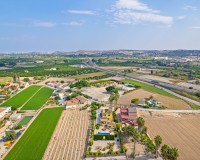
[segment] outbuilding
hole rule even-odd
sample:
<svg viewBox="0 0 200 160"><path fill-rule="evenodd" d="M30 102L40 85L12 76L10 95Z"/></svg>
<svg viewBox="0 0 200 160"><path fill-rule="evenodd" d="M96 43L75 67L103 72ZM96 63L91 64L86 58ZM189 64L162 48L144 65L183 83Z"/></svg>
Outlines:
<svg viewBox="0 0 200 160"><path fill-rule="evenodd" d="M11 122L12 121L16 121L20 119L21 118L21 114L12 114L10 117Z"/></svg>

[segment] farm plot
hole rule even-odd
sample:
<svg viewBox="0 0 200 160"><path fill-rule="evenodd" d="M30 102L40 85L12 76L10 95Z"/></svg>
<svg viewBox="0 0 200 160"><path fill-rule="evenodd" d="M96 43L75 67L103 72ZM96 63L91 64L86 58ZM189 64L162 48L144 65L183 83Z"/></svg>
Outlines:
<svg viewBox="0 0 200 160"><path fill-rule="evenodd" d="M75 110L67 110L63 111L62 115L51 140L45 153L43 160L64 160L62 159L69 160L78 160L83 159L84 151L85 147L88 128L89 122L88 112L87 110L83 111L79 111L78 109L73 109Z"/></svg>
<svg viewBox="0 0 200 160"><path fill-rule="evenodd" d="M28 88L22 91L16 95L11 98L7 101L5 103L1 104L2 107L9 106L15 107L18 108L24 104L29 98L41 88L41 86L38 86L35 85L31 86Z"/></svg>
<svg viewBox="0 0 200 160"><path fill-rule="evenodd" d="M36 93L22 108L22 110L36 110L42 107L46 102L52 94L53 92L53 90L45 87L43 88Z"/></svg>
<svg viewBox="0 0 200 160"><path fill-rule="evenodd" d="M176 113L174 117L169 115L165 116L160 115L156 117L145 117L144 116L146 125L148 128L148 134L149 134L151 138L153 138L157 135L161 136L163 140L163 144L167 144L174 147L178 148L179 150L180 157L177 159L184 160L199 160L200 154L200 122L199 124L200 119L200 115L198 114L183 114L179 114L177 117ZM172 115L174 115L173 112Z"/></svg>
<svg viewBox="0 0 200 160"><path fill-rule="evenodd" d="M133 98L139 98L140 102L144 104L145 102L145 98L150 98L148 97L153 96L153 100L154 99L162 103L161 104L161 105L171 109L191 109L190 105L184 101L183 100L170 97L161 95L146 91L142 89L137 89L139 90L136 90L121 96L120 97L118 101L118 104L126 105L130 105Z"/></svg>
<svg viewBox="0 0 200 160"><path fill-rule="evenodd" d="M28 124L29 122L33 117L31 116L26 116L17 124L20 125L24 126Z"/></svg>
<svg viewBox="0 0 200 160"><path fill-rule="evenodd" d="M140 87L145 90L148 91L156 93L161 95L170 97L174 98L178 98L177 97L163 90L153 86L149 84L144 83L137 81L128 79L125 79L121 81L128 84L130 84Z"/></svg>
<svg viewBox="0 0 200 160"><path fill-rule="evenodd" d="M10 151L6 157L5 156L4 160L37 160L42 159L42 157L48 144L51 137L58 121L63 109L61 108L49 108L43 110L34 121L25 133L17 143Z"/></svg>
<svg viewBox="0 0 200 160"><path fill-rule="evenodd" d="M108 101L110 94L107 93L106 88L107 87L96 87L93 86L89 87L85 87L81 89L81 91L82 93L87 95L91 97L96 100L103 102L108 102Z"/></svg>

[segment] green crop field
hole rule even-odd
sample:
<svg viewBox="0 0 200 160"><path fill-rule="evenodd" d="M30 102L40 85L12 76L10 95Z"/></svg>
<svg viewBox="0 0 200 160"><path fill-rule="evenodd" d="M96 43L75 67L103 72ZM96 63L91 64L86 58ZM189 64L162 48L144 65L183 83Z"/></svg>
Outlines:
<svg viewBox="0 0 200 160"><path fill-rule="evenodd" d="M50 140L55 128L58 121L61 115L63 108L49 108L43 110L30 126L28 129L25 133L17 143L10 151L6 157L5 156L4 160L41 160Z"/></svg>
<svg viewBox="0 0 200 160"><path fill-rule="evenodd" d="M22 108L22 110L36 110L43 106L52 94L53 92L53 90L45 87L46 88L43 88L36 93Z"/></svg>
<svg viewBox="0 0 200 160"><path fill-rule="evenodd" d="M8 106L12 106L18 108L24 104L31 96L41 88L41 86L39 86L33 85L17 94L4 103L0 105L3 107Z"/></svg>
<svg viewBox="0 0 200 160"><path fill-rule="evenodd" d="M125 79L121 81L127 84L130 84L138 86L147 91L153 92L158 94L174 98L178 98L177 97L163 90L148 84L133 80L128 79Z"/></svg>
<svg viewBox="0 0 200 160"><path fill-rule="evenodd" d="M26 116L17 124L20 125L24 126L28 124L29 122L33 117L31 116Z"/></svg>

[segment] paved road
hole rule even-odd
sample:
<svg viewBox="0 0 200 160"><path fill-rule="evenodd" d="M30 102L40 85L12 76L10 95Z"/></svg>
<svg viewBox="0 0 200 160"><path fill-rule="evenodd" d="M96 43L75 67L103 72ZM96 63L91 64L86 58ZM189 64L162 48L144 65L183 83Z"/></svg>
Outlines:
<svg viewBox="0 0 200 160"><path fill-rule="evenodd" d="M117 76L118 76L131 79L139 81L143 83L146 83L150 85L154 86L163 90L171 94L180 98L196 105L200 106L200 102L193 100L184 96L180 95L165 88L163 87L167 87L180 90L184 88L182 88L176 85L172 85L159 82L155 84L155 82L153 85L151 80L149 80L143 79L138 77L122 73L114 71L107 69L102 68L98 66L90 60L85 63L85 64L98 70L113 74Z"/></svg>

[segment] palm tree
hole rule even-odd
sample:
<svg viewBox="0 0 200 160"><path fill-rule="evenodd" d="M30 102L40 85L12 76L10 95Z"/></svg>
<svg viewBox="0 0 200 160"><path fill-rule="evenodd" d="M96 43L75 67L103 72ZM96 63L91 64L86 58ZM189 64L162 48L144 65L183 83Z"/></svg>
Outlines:
<svg viewBox="0 0 200 160"><path fill-rule="evenodd" d="M139 131L141 131L141 129L144 125L145 124L145 120L141 117L138 117L137 120Z"/></svg>
<svg viewBox="0 0 200 160"><path fill-rule="evenodd" d="M115 99L114 97L116 103L116 107L117 107L117 103L120 96L119 93L116 93L115 95Z"/></svg>
<svg viewBox="0 0 200 160"><path fill-rule="evenodd" d="M170 151L171 149L170 156L172 160L177 160L178 156L179 158L179 153L177 148L171 148Z"/></svg>
<svg viewBox="0 0 200 160"><path fill-rule="evenodd" d="M109 98L110 106L112 106L112 102L114 101L114 94L111 94Z"/></svg>
<svg viewBox="0 0 200 160"><path fill-rule="evenodd" d="M168 145L164 144L161 148L161 154L164 159L168 159L168 152L170 148Z"/></svg>
<svg viewBox="0 0 200 160"><path fill-rule="evenodd" d="M147 127L145 126L143 126L141 132L142 134L146 134L147 132Z"/></svg>
<svg viewBox="0 0 200 160"><path fill-rule="evenodd" d="M158 151L162 143L162 139L160 135L157 135L154 139L156 146L156 157L158 157Z"/></svg>

